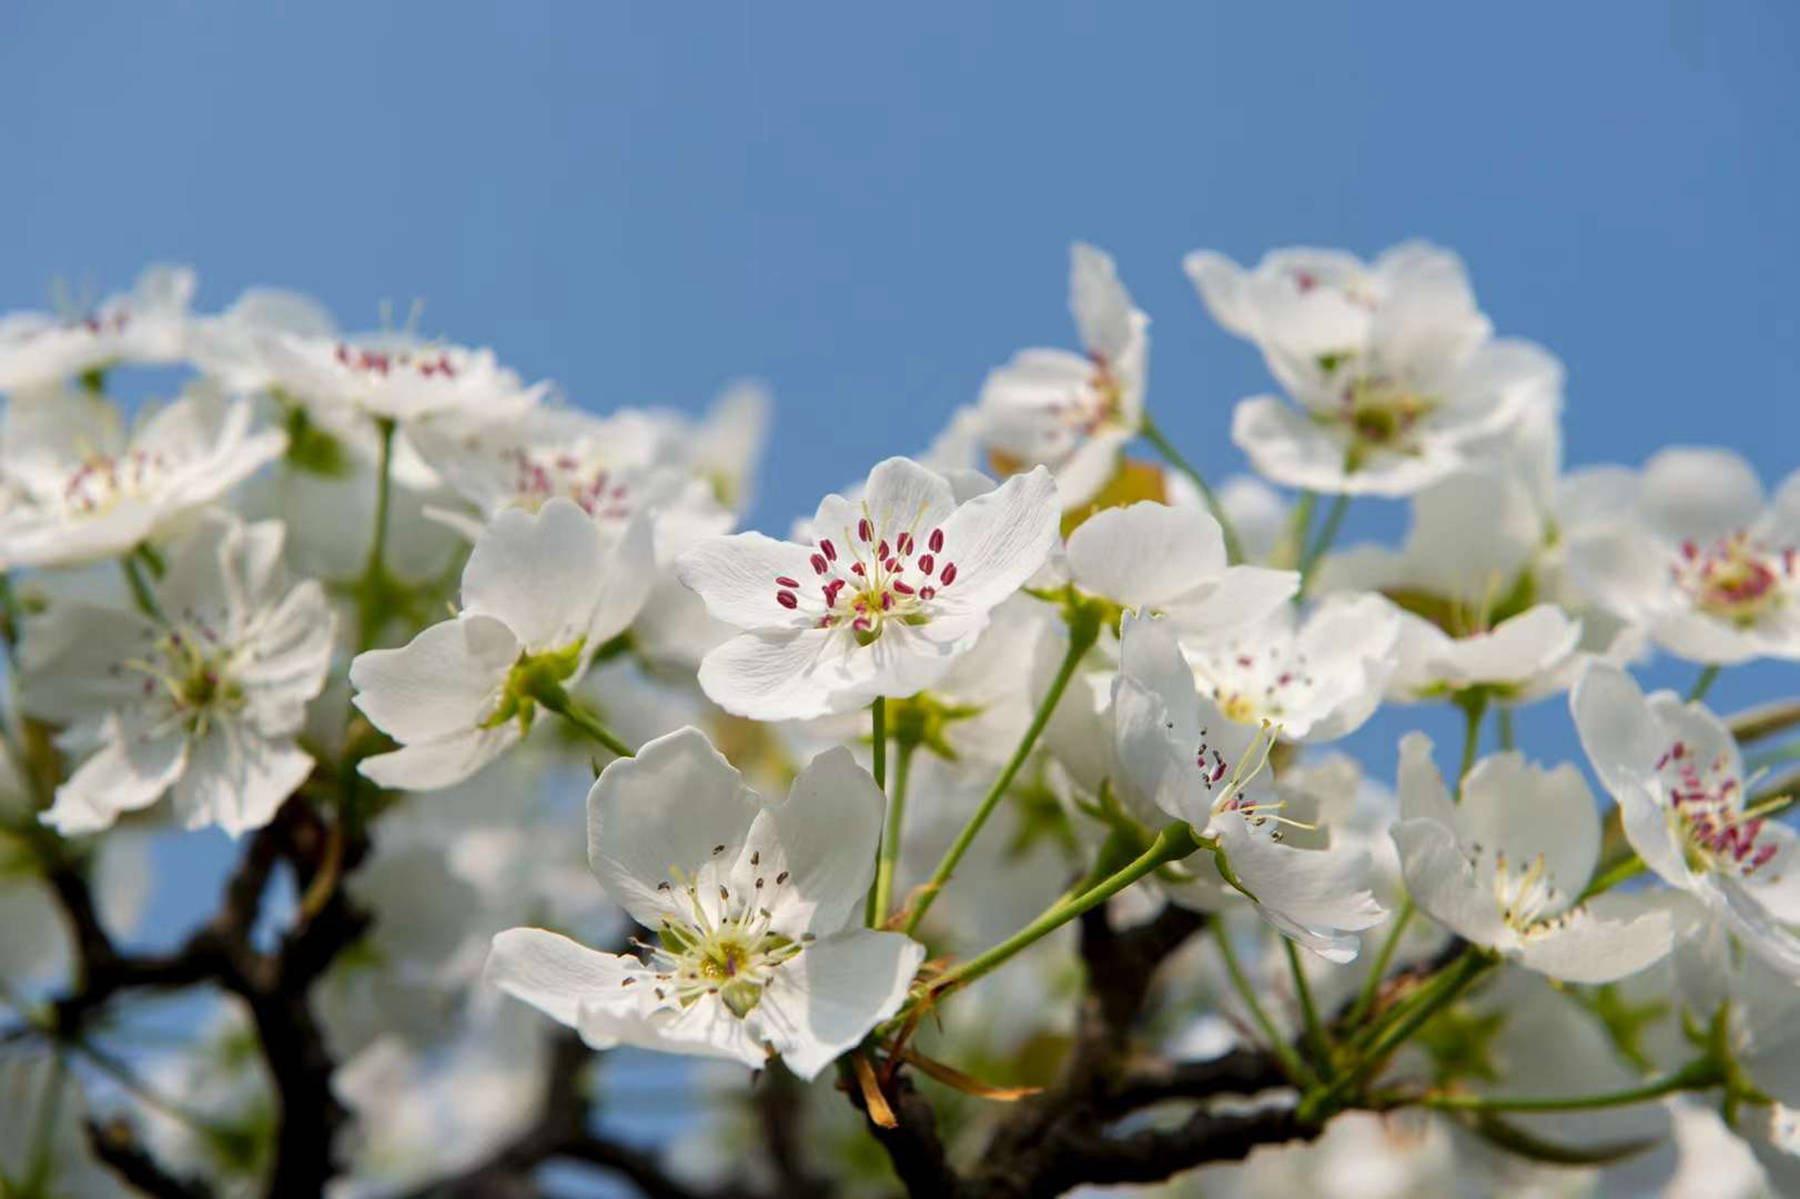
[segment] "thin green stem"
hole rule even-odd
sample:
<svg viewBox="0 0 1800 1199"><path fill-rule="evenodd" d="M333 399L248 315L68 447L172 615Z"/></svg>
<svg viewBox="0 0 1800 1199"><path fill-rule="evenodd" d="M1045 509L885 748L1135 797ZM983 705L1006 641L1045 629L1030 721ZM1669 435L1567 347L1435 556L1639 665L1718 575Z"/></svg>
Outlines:
<svg viewBox="0 0 1800 1199"><path fill-rule="evenodd" d="M1462 697L1458 702L1465 715L1465 733L1458 775L1458 797L1459 801L1461 785L1472 769L1478 752L1482 722L1487 708L1488 700L1486 692L1476 691Z"/></svg>
<svg viewBox="0 0 1800 1199"><path fill-rule="evenodd" d="M1243 969L1223 920L1215 918L1212 923L1212 934L1234 987L1285 1073L1300 1086L1317 1085L1317 1077L1281 1035L1258 998Z"/></svg>
<svg viewBox="0 0 1800 1199"><path fill-rule="evenodd" d="M1222 533L1229 562L1236 563L1243 561L1242 548L1232 524L1222 506L1202 475L1180 452L1146 413L1140 431L1141 435L1161 454L1168 463L1190 479L1199 491L1210 512L1219 525Z"/></svg>
<svg viewBox="0 0 1800 1199"><path fill-rule="evenodd" d="M1097 639L1099 630L1098 617L1084 608L1072 616L1069 629L1069 646L1056 675L1013 754L978 807L947 851L921 892L904 930L909 936L915 932L1027 758L1037 741L1084 655Z"/></svg>
<svg viewBox="0 0 1800 1199"><path fill-rule="evenodd" d="M877 786L885 789L886 783L887 722L886 718L887 704L886 697L877 696L870 705L872 729L873 755L873 777Z"/></svg>
<svg viewBox="0 0 1800 1199"><path fill-rule="evenodd" d="M1335 498L1318 535L1303 552L1299 567L1301 577L1300 594L1305 594L1321 561L1334 542L1339 531L1350 503L1350 495L1341 493Z"/></svg>
<svg viewBox="0 0 1800 1199"><path fill-rule="evenodd" d="M962 965L947 972L932 984L932 995L936 998L978 979L1063 925L1085 913L1163 865L1183 859L1196 851L1201 845L1186 822L1176 821L1163 828L1148 848L1124 868L1072 900L1058 900L1017 933Z"/></svg>
<svg viewBox="0 0 1800 1199"><path fill-rule="evenodd" d="M1404 1012L1383 1028L1366 1050L1357 1066L1334 1080L1322 1091L1303 1100L1300 1110L1303 1116L1316 1118L1325 1107L1377 1070L1388 1056L1442 1009L1451 1003L1491 965L1488 956L1470 946L1454 963L1428 983Z"/></svg>
<svg viewBox="0 0 1800 1199"><path fill-rule="evenodd" d="M893 784L888 796L886 820L866 922L871 927L880 927L889 909L900 850L906 799L911 763L917 747L915 742L902 738L897 746Z"/></svg>
<svg viewBox="0 0 1800 1199"><path fill-rule="evenodd" d="M607 728L597 717L572 697L557 683L548 679L534 679L530 690L533 698L618 757L633 757L636 751Z"/></svg>
<svg viewBox="0 0 1800 1199"><path fill-rule="evenodd" d="M1497 738L1499 747L1502 751L1515 749L1515 739L1514 718L1512 709L1507 706L1501 706L1497 712Z"/></svg>
<svg viewBox="0 0 1800 1199"><path fill-rule="evenodd" d="M1579 903L1604 892L1619 884L1645 871L1647 867L1643 860L1635 854L1617 863L1592 880L1587 888L1582 892L1577 901Z"/></svg>
<svg viewBox="0 0 1800 1199"><path fill-rule="evenodd" d="M1694 703L1701 702L1710 690L1720 673L1721 668L1718 664L1706 666L1701 672L1690 689L1686 697L1687 702Z"/></svg>
<svg viewBox="0 0 1800 1199"><path fill-rule="evenodd" d="M1355 1025L1361 1023L1373 1008L1381 982L1396 953L1408 925L1416 913L1416 907L1409 896L1397 915L1372 964L1357 1000L1348 1016L1348 1024Z"/></svg>
<svg viewBox="0 0 1800 1199"><path fill-rule="evenodd" d="M1310 490L1303 490L1298 496L1291 510L1272 565L1298 568L1302 561L1310 538L1312 520L1317 504L1317 494Z"/></svg>
<svg viewBox="0 0 1800 1199"><path fill-rule="evenodd" d="M1455 1093L1430 1093L1411 1099L1402 1099L1402 1103L1439 1109L1499 1113L1548 1113L1593 1110L1653 1101L1679 1092L1712 1088L1726 1082L1726 1073L1708 1057L1690 1063L1675 1073L1632 1088L1581 1096L1551 1097L1520 1097L1486 1096Z"/></svg>
<svg viewBox="0 0 1800 1199"><path fill-rule="evenodd" d="M391 503L393 446L396 424L392 418L382 418L377 421L380 444L373 531L370 547L358 593L358 652L371 648L379 630L381 613L378 609L384 601L387 589L385 559Z"/></svg>
<svg viewBox="0 0 1800 1199"><path fill-rule="evenodd" d="M1304 1020L1306 1035L1316 1072L1321 1077L1328 1077L1331 1067L1328 1037L1321 1021L1314 997L1295 943L1285 936L1280 938L1285 952Z"/></svg>
<svg viewBox="0 0 1800 1199"><path fill-rule="evenodd" d="M161 625L166 622L144 572L145 566L136 549L119 560L136 606L147 618Z"/></svg>

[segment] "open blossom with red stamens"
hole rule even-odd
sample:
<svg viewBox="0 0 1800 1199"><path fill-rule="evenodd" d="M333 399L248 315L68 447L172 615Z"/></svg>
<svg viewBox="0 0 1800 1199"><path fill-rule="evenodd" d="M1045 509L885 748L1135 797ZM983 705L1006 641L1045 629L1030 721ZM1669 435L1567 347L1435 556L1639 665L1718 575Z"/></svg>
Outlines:
<svg viewBox="0 0 1800 1199"><path fill-rule="evenodd" d="M220 496L281 454L287 438L277 430L254 430L248 401L226 402L210 392L198 391L158 409L127 438L117 409L99 396L59 391L15 397L7 410L0 459L0 568L76 565L124 552Z"/></svg>
<svg viewBox="0 0 1800 1199"><path fill-rule="evenodd" d="M1570 540L1568 559L1573 580L1595 603L1646 629L1659 646L1690 661L1729 665L1759 656L1800 659L1800 472L1790 477L1767 502L1754 471L1739 456L1723 450L1677 448L1658 453L1639 476L1632 519L1588 531Z"/></svg>
<svg viewBox="0 0 1800 1199"><path fill-rule="evenodd" d="M131 292L111 296L91 307L67 307L59 313L23 312L0 315L0 392L23 392L55 387L91 371L102 371L121 364L157 364L175 361L186 350L190 302L197 283L194 272L186 267L152 266L144 271Z"/></svg>
<svg viewBox="0 0 1800 1199"><path fill-rule="evenodd" d="M1603 782L1619 803L1625 833L1646 865L1666 881L1701 898L1745 945L1788 974L1800 978L1800 864L1795 861L1795 831L1770 817L1774 808L1751 802L1738 748L1727 727L1702 705L1682 703L1670 692L1645 697L1627 673L1607 663L1591 665L1572 693L1571 703L1582 742Z"/></svg>
<svg viewBox="0 0 1800 1199"><path fill-rule="evenodd" d="M407 423L453 413L496 419L519 415L530 409L548 389L547 383L525 387L517 374L501 366L492 351L419 340L402 334L349 337L313 336L272 330L256 340L256 349L268 378L288 396L304 404Z"/></svg>
<svg viewBox="0 0 1800 1199"><path fill-rule="evenodd" d="M727 710L756 719L810 718L857 708L878 696L908 696L931 685L986 627L990 611L1041 568L1056 538L1060 509L1049 472L1040 468L958 506L949 481L908 459L894 457L875 467L859 502L829 495L813 519L814 541L806 546L751 533L703 541L678 559L679 578L701 596L712 616L745 632L706 655L699 678L708 695Z"/></svg>

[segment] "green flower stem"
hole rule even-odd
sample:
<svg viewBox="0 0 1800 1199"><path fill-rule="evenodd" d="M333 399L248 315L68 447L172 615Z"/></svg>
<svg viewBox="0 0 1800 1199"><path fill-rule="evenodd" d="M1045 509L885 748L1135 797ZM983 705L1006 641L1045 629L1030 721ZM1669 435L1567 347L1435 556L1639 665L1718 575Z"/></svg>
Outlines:
<svg viewBox="0 0 1800 1199"><path fill-rule="evenodd" d="M1303 490L1298 496L1290 512L1272 565L1297 568L1303 560L1310 536L1312 520L1317 504L1317 494L1310 490Z"/></svg>
<svg viewBox="0 0 1800 1199"><path fill-rule="evenodd" d="M1297 946L1291 939L1284 936L1280 938L1294 982L1304 1021L1307 1040L1317 1074L1321 1077L1328 1077L1331 1070L1330 1042L1320 1018L1309 981L1306 976Z"/></svg>
<svg viewBox="0 0 1800 1199"><path fill-rule="evenodd" d="M978 979L1063 925L1104 902L1130 885L1164 865L1183 859L1198 850L1201 844L1186 821L1175 821L1162 829L1146 850L1128 865L1073 900L1059 900L1013 936L965 963L945 973L931 984L931 995L935 999Z"/></svg>
<svg viewBox="0 0 1800 1199"><path fill-rule="evenodd" d="M1347 1022L1351 1025L1360 1024L1369 1015L1378 994L1380 984L1390 966L1408 925L1416 913L1416 907L1409 896L1396 917L1372 964L1357 1000L1348 1015Z"/></svg>
<svg viewBox="0 0 1800 1199"><path fill-rule="evenodd" d="M1718 664L1706 666L1701 672L1690 689L1686 697L1687 702L1696 703L1703 700L1720 674L1721 668Z"/></svg>
<svg viewBox="0 0 1800 1199"><path fill-rule="evenodd" d="M1339 1098L1373 1074L1389 1056L1435 1015L1450 1004L1493 963L1491 956L1470 946L1455 962L1425 985L1411 1003L1379 1032L1362 1056L1357 1066L1341 1075L1321 1090L1306 1096L1298 1109L1302 1119L1316 1119L1323 1115Z"/></svg>
<svg viewBox="0 0 1800 1199"><path fill-rule="evenodd" d="M1456 701L1465 714L1465 732L1458 776L1457 801L1461 800L1461 785L1474 766L1479 747L1481 728L1488 704L1488 697L1485 691L1478 690L1466 693Z"/></svg>
<svg viewBox="0 0 1800 1199"><path fill-rule="evenodd" d="M909 936L914 933L1027 758L1067 687L1081 659L1098 638L1100 623L1098 613L1084 606L1072 608L1069 614L1069 646L1059 670L1014 753L982 801L945 854L922 891L904 929Z"/></svg>
<svg viewBox="0 0 1800 1199"><path fill-rule="evenodd" d="M396 426L394 418L379 418L377 422L380 444L373 536L358 592L358 653L373 647L382 614L379 610L387 594L385 557L391 502L393 444Z"/></svg>
<svg viewBox="0 0 1800 1199"><path fill-rule="evenodd" d="M1497 723L1498 745L1501 750L1510 750L1515 748L1515 735L1513 713L1511 707L1501 706L1497 712Z"/></svg>
<svg viewBox="0 0 1800 1199"><path fill-rule="evenodd" d="M137 548L119 560L137 608L147 617L158 624L167 623L145 575L146 563Z"/></svg>
<svg viewBox="0 0 1800 1199"><path fill-rule="evenodd" d="M1163 457L1173 467L1189 478L1200 492L1209 510L1221 528L1228 559L1232 564L1243 561L1241 544L1231 523L1222 506L1200 472L1192 466L1146 413L1139 432Z"/></svg>
<svg viewBox="0 0 1800 1199"><path fill-rule="evenodd" d="M1341 493L1335 499L1317 536L1302 554L1299 567L1301 577L1299 594L1304 595L1308 589L1319 564L1334 542L1339 531L1350 503L1350 495Z"/></svg>
<svg viewBox="0 0 1800 1199"><path fill-rule="evenodd" d="M533 699L565 720L618 757L634 757L636 751L613 733L593 714L567 693L560 683L546 676L532 677L529 693Z"/></svg>
<svg viewBox="0 0 1800 1199"><path fill-rule="evenodd" d="M1497 1113L1548 1113L1593 1110L1653 1101L1683 1091L1709 1089L1727 1082L1727 1072L1710 1058L1700 1058L1672 1074L1636 1087L1583 1096L1551 1097L1510 1097L1449 1093L1430 1093L1414 1098L1399 1098L1399 1104L1430 1107L1435 1109Z"/></svg>
<svg viewBox="0 0 1800 1199"><path fill-rule="evenodd" d="M872 729L873 754L872 773L876 785L885 790L887 773L886 769L887 727L886 717L887 705L886 697L877 696L870 705Z"/></svg>
<svg viewBox="0 0 1800 1199"><path fill-rule="evenodd" d="M1592 880L1576 901L1579 904L1594 896L1602 893L1642 872L1647 868L1643 860L1635 854L1617 863Z"/></svg>
<svg viewBox="0 0 1800 1199"><path fill-rule="evenodd" d="M886 820L867 916L867 925L880 928L889 909L900 850L907 790L912 759L917 747L915 742L903 738L898 741L892 787L889 793Z"/></svg>
<svg viewBox="0 0 1800 1199"><path fill-rule="evenodd" d="M1284 1071L1299 1086L1310 1087L1318 1085L1317 1077L1279 1032L1254 991L1243 969L1223 920L1215 916L1211 923L1211 931L1233 985Z"/></svg>

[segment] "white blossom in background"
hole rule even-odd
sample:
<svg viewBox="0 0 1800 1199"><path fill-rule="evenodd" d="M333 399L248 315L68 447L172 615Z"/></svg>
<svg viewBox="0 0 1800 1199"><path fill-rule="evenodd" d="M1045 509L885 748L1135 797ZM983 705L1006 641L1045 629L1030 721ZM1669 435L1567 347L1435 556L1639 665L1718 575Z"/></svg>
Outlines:
<svg viewBox="0 0 1800 1199"><path fill-rule="evenodd" d="M1738 455L1725 450L1674 448L1653 457L1636 481L1629 521L1582 531L1568 546L1568 568L1576 589L1624 619L1642 625L1658 646L1679 657L1706 664L1733 664L1764 656L1800 660L1800 471L1785 480L1770 500L1755 473Z"/></svg>
<svg viewBox="0 0 1800 1199"><path fill-rule="evenodd" d="M282 288L254 287L245 290L233 304L217 315L195 316L190 323L187 356L202 375L214 380L234 395L262 392L279 387L281 380L262 351L266 338L285 336L326 339L336 336L337 328L332 314L314 298Z"/></svg>
<svg viewBox="0 0 1800 1199"><path fill-rule="evenodd" d="M65 389L15 398L8 404L0 437L0 568L78 565L128 551L221 496L281 454L287 440L280 431L254 429L251 405L199 389L153 412L128 434L117 409L103 398Z"/></svg>
<svg viewBox="0 0 1800 1199"><path fill-rule="evenodd" d="M898 1008L925 953L904 935L861 928L861 910L872 875L884 802L882 793L842 747L821 755L800 772L786 801L770 805L757 796L698 730L685 728L607 766L589 795L589 859L605 891L660 940L644 957L601 953L543 929L517 928L496 937L488 974L502 989L572 1027L597 1048L621 1044L733 1058L755 1069L777 1054L799 1077L811 1079Z"/></svg>
<svg viewBox="0 0 1800 1199"><path fill-rule="evenodd" d="M748 533L702 541L680 557L677 568L681 581L700 594L713 618L744 631L705 656L698 679L713 702L736 714L763 720L811 718L862 706L878 696L905 697L930 686L979 638L991 611L1041 568L1055 540L1060 509L1049 473L1039 468L959 505L947 480L907 459L894 458L873 469L860 504L833 494L822 501L812 524L817 538L808 546Z"/></svg>
<svg viewBox="0 0 1800 1199"><path fill-rule="evenodd" d="M1141 429L1149 350L1148 316L1136 308L1109 255L1089 245L1077 242L1072 248L1069 303L1084 352L1044 348L1025 349L987 378L979 400L981 434L990 450L1012 470L1042 464L1053 469L1064 506L1075 507L1088 501L1111 478L1120 451Z"/></svg>
<svg viewBox="0 0 1800 1199"><path fill-rule="evenodd" d="M1269 395L1240 402L1233 419L1233 438L1262 474L1277 482L1325 493L1408 495L1466 465L1482 439L1514 422L1531 398L1560 391L1561 367L1548 353L1529 343L1493 338L1490 321L1478 310L1459 258L1447 251L1414 241L1395 247L1368 265L1343 252L1306 249L1274 250L1251 271L1214 252L1194 251L1183 264L1212 315L1227 330L1256 344L1296 407Z"/></svg>
<svg viewBox="0 0 1800 1199"><path fill-rule="evenodd" d="M27 624L20 662L24 710L63 727L62 745L85 758L60 788L43 821L65 834L96 832L169 792L176 817L189 829L216 824L234 837L266 823L312 770L313 758L296 744L308 702L320 692L328 672L335 625L321 586L312 579L290 587L280 566L284 529L277 521L246 525L230 513L210 510L169 554L165 574L149 585L159 616L76 601L56 605Z"/></svg>
<svg viewBox="0 0 1800 1199"><path fill-rule="evenodd" d="M1526 967L1568 983L1608 983L1645 969L1669 953L1673 922L1655 893L1611 891L1580 901L1600 857L1601 831L1596 806L1579 772L1568 763L1550 771L1529 764L1516 752L1500 753L1477 762L1462 784L1460 802L1453 800L1431 759L1431 740L1416 731L1402 739L1399 792L1401 821L1392 828L1408 891L1423 912L1468 941L1513 957Z"/></svg>
<svg viewBox="0 0 1800 1199"><path fill-rule="evenodd" d="M472 415L494 420L520 416L537 403L548 389L546 382L527 387L515 372L501 365L493 351L422 339L404 332L342 336L307 334L271 329L262 334L255 345L268 383L304 406L329 428L353 419L391 420L403 426L443 415Z"/></svg>
<svg viewBox="0 0 1800 1199"><path fill-rule="evenodd" d="M349 668L356 704L373 724L401 744L399 749L362 759L358 769L381 786L429 791L459 783L515 745L529 728L538 705L530 689L539 672L562 688L578 681L596 649L627 626L643 602L652 575L648 527L634 522L619 537L608 539L579 506L559 496L534 513L514 508L499 513L477 541L462 574L462 607L453 618L428 627L403 648L374 650L358 655Z"/></svg>
<svg viewBox="0 0 1800 1199"><path fill-rule="evenodd" d="M1242 890L1255 900L1257 911L1284 935L1332 961L1351 961L1360 947L1354 933L1379 921L1384 911L1368 889L1369 858L1355 851L1297 849L1283 844L1281 803L1266 761L1274 735L1270 727L1251 729L1229 719L1197 691L1194 676L1167 621L1126 616L1121 637L1121 664L1114 695L1119 791L1138 812L1187 821L1198 835L1215 838ZM1214 905L1228 897L1215 876L1199 875L1197 892L1172 891L1172 898Z"/></svg>
<svg viewBox="0 0 1800 1199"><path fill-rule="evenodd" d="M1328 598L1303 617L1290 604L1280 604L1259 622L1225 634L1181 638L1182 649L1200 687L1227 718L1248 725L1277 724L1283 739L1301 742L1324 742L1343 737L1361 726L1377 709L1396 666L1395 647L1401 630L1398 614L1377 595L1341 595Z"/></svg>
<svg viewBox="0 0 1800 1199"><path fill-rule="evenodd" d="M1737 746L1726 726L1701 704L1684 704L1668 691L1645 697L1629 674L1610 664L1594 663L1571 692L1571 707L1582 744L1603 784L1619 805L1625 835L1647 867L1669 885L1694 895L1751 950L1791 977L1800 977L1800 866L1796 866L1795 830L1770 818L1770 812L1750 802L1748 779Z"/></svg>
<svg viewBox="0 0 1800 1199"><path fill-rule="evenodd" d="M667 443L674 447L678 465L691 475L707 481L718 504L741 516L753 500L756 470L765 448L772 416L772 401L765 385L753 380L740 380L727 385L704 416L697 421L682 413L664 409L652 409L645 414L659 426Z"/></svg>
<svg viewBox="0 0 1800 1199"><path fill-rule="evenodd" d="M151 266L142 273L131 292L110 296L89 309L64 300L57 313L17 312L0 315L0 393L16 393L53 388L84 375L121 365L164 364L180 358L185 352L190 302L198 281L192 269L177 266Z"/></svg>

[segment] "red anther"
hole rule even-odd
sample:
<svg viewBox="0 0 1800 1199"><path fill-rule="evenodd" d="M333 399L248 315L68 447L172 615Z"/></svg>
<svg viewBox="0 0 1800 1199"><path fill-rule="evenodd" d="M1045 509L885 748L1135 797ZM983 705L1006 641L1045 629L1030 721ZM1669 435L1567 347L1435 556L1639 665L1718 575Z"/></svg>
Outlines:
<svg viewBox="0 0 1800 1199"><path fill-rule="evenodd" d="M791 591L782 590L777 592L776 597L778 603L785 608L791 610L797 608L798 600L797 596Z"/></svg>
<svg viewBox="0 0 1800 1199"><path fill-rule="evenodd" d="M879 543L876 552L876 558L885 560L891 557L891 551L888 543L884 537Z"/></svg>
<svg viewBox="0 0 1800 1199"><path fill-rule="evenodd" d="M885 571L889 574L894 574L899 573L901 566L900 562L896 559L892 558L887 558L882 564Z"/></svg>
<svg viewBox="0 0 1800 1199"><path fill-rule="evenodd" d="M866 617L858 617L852 624L853 629L859 632L868 632L872 627L872 622Z"/></svg>
<svg viewBox="0 0 1800 1199"><path fill-rule="evenodd" d="M862 563L858 562L851 565L851 572L858 576L865 576L866 573Z"/></svg>
<svg viewBox="0 0 1800 1199"><path fill-rule="evenodd" d="M816 553L811 556L810 561L815 573L821 575L825 574L828 569L828 562L822 554Z"/></svg>
<svg viewBox="0 0 1800 1199"><path fill-rule="evenodd" d="M779 586L786 588L798 588L801 584L796 580L787 576L779 576L775 580Z"/></svg>
<svg viewBox="0 0 1800 1199"><path fill-rule="evenodd" d="M858 535L861 540L866 543L872 540L873 536L873 531L870 522L867 518L860 518L858 524Z"/></svg>
<svg viewBox="0 0 1800 1199"><path fill-rule="evenodd" d="M902 532L897 539L897 546L900 552L903 556L911 554L913 548L914 542L912 535L908 532Z"/></svg>
<svg viewBox="0 0 1800 1199"><path fill-rule="evenodd" d="M903 581L896 580L892 584L893 590L901 594L910 596L915 594L915 589Z"/></svg>
<svg viewBox="0 0 1800 1199"><path fill-rule="evenodd" d="M919 589L918 595L921 600L929 600L935 597L936 589L930 586L926 586Z"/></svg>
<svg viewBox="0 0 1800 1199"><path fill-rule="evenodd" d="M881 607L884 612L891 609L893 601L893 595L887 592L883 592L881 599Z"/></svg>
<svg viewBox="0 0 1800 1199"><path fill-rule="evenodd" d="M928 547L934 554L942 551L944 544L944 536L941 529L934 529L930 534L928 540Z"/></svg>
<svg viewBox="0 0 1800 1199"><path fill-rule="evenodd" d="M918 568L923 572L928 575L932 574L935 564L935 560L932 554L926 553L919 556L917 562Z"/></svg>
<svg viewBox="0 0 1800 1199"><path fill-rule="evenodd" d="M953 583L957 573L957 569L954 563L946 563L939 573L940 581L942 585L947 586Z"/></svg>
<svg viewBox="0 0 1800 1199"><path fill-rule="evenodd" d="M820 549L828 560L835 561L837 557L837 552L834 545L828 538L818 543Z"/></svg>

